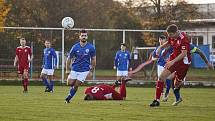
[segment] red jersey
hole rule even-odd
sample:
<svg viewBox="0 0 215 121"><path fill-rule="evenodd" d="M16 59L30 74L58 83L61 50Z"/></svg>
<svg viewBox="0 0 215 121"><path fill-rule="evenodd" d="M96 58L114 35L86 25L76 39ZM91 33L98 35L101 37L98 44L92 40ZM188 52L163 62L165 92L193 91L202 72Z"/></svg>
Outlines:
<svg viewBox="0 0 215 121"><path fill-rule="evenodd" d="M181 60L175 63L182 64L190 64L191 62L190 46L189 41L186 35L186 33L182 32L178 35L180 36L176 39L172 38L168 38L168 43L172 46L173 50L173 52L170 56L170 61L174 59L179 55L181 54L182 50L187 50L187 54L186 57L185 57Z"/></svg>
<svg viewBox="0 0 215 121"><path fill-rule="evenodd" d="M101 84L103 85L98 85L89 87L85 90L85 94L90 94L97 100L109 100L107 99L121 100L121 96L118 95L121 95L117 92L115 90L112 86Z"/></svg>
<svg viewBox="0 0 215 121"><path fill-rule="evenodd" d="M31 48L29 46L25 46L25 47L20 46L16 48L16 54L18 58L18 66L23 67L29 67L29 58L32 54Z"/></svg>

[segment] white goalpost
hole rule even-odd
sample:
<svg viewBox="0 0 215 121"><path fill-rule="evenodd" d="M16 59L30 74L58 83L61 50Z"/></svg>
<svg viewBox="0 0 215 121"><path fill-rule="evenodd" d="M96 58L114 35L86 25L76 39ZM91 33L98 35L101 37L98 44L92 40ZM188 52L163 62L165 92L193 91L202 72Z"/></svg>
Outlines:
<svg viewBox="0 0 215 121"><path fill-rule="evenodd" d="M62 54L61 56L62 60L61 73L61 82L64 83L65 77L64 73L65 63L64 54L65 56L65 31L78 31L83 29L81 28L75 28L67 30L63 28L54 28L38 27L0 27L1 29L16 30L48 30L61 31L61 44L62 42L61 50ZM129 32L144 32L161 33L166 32L166 30L140 30L124 29L87 29L87 28L84 30L95 32L121 32L122 34L122 42L125 43L126 43L126 33ZM206 34L211 33L215 33L215 31L186 31L184 32L195 33L201 33ZM156 48L154 47L135 47L135 49L140 50L151 50ZM203 43L206 44L212 44L210 43Z"/></svg>

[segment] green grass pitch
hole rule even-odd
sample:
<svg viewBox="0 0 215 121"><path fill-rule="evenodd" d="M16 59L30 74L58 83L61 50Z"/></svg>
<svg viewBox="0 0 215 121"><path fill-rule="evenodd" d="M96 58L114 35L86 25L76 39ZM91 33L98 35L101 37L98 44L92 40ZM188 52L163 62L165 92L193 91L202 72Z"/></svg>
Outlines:
<svg viewBox="0 0 215 121"><path fill-rule="evenodd" d="M183 102L179 105L175 107L171 105L174 100L172 93L170 95L171 97L167 103L161 102L161 106L158 108L151 108L147 105L152 101L155 89L153 88L139 88L127 87L127 101L83 101L83 92L85 87L80 87L76 95L73 100L70 104L64 104L64 99L68 92L69 87L63 86L55 86L55 93L45 93L43 86L29 86L29 93L23 95L21 86L0 86L0 121L85 121L151 121L215 121L215 88L182 88L181 92L183 97Z"/></svg>

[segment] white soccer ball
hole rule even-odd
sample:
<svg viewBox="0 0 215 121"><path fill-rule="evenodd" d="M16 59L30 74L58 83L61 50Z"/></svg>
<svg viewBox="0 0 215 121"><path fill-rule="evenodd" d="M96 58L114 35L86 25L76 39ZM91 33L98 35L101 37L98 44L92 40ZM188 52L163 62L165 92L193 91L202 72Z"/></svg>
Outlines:
<svg viewBox="0 0 215 121"><path fill-rule="evenodd" d="M74 20L70 17L66 17L62 19L62 27L66 29L70 29L73 28L74 24Z"/></svg>

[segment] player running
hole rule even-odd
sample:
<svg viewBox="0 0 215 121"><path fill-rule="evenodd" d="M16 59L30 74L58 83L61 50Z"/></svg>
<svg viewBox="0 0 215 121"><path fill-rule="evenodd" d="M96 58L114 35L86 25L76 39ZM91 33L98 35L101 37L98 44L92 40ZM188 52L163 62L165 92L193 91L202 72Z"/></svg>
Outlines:
<svg viewBox="0 0 215 121"><path fill-rule="evenodd" d="M16 55L14 61L14 67L16 67L16 64L18 68L18 75L20 79L21 77L23 88L23 93L27 93L28 91L28 81L29 75L28 75L30 63L32 61L33 57L31 49L29 46L26 46L26 42L25 38L20 38L20 45L22 46L17 47L16 50ZM18 66L17 64L18 63Z"/></svg>
<svg viewBox="0 0 215 121"><path fill-rule="evenodd" d="M119 89L123 91L120 91L123 96L123 98L126 98L126 88L123 87L126 87L126 81L124 79L128 78L128 73L129 65L131 60L130 56L130 52L126 50L126 45L125 43L121 43L121 50L117 51L114 62L114 69L117 69L117 79L115 83L117 83L121 82L121 85L124 85Z"/></svg>
<svg viewBox="0 0 215 121"><path fill-rule="evenodd" d="M51 47L51 42L48 40L46 40L45 43L45 47L46 47L43 52L43 63L42 67L43 67L41 74L41 76L40 76L42 79L44 83L45 87L45 92L53 92L53 85L54 85L53 81L54 69L56 69L57 63L57 56L54 48Z"/></svg>
<svg viewBox="0 0 215 121"><path fill-rule="evenodd" d="M86 30L81 30L79 34L79 36L80 42L79 42L74 45L73 46L70 51L66 62L66 73L69 74L67 80L68 85L72 86L71 87L69 93L65 100L65 103L70 103L70 101L77 91L79 86L84 82L89 72L89 71L94 69L96 65L96 52L95 47L91 44L87 42L88 35ZM71 65L71 70L69 73L69 69Z"/></svg>
<svg viewBox="0 0 215 121"><path fill-rule="evenodd" d="M168 41L166 42L157 49L156 54L157 55L159 55L160 51L164 48L171 47L173 48L173 52L170 56L169 60L165 65L165 67L158 79L156 85L156 90L155 99L150 105L151 107L155 107L160 105L160 97L163 90L164 85L164 81L166 81L167 77L171 75L173 73L175 73L175 79L174 86L175 84L175 89L177 89L181 86L183 78L185 77L190 65L191 61L190 50L190 46L189 41L186 34L184 32L180 32L175 24L174 24L167 26Z"/></svg>

